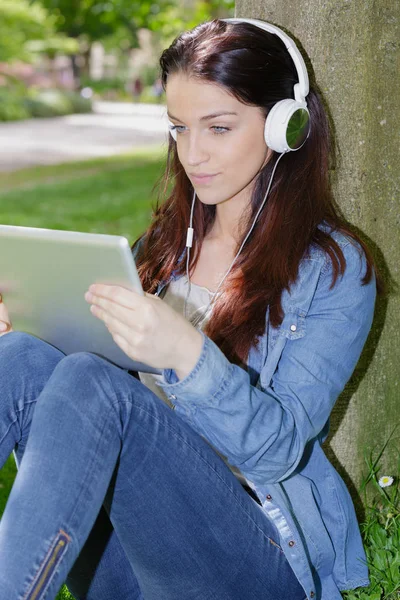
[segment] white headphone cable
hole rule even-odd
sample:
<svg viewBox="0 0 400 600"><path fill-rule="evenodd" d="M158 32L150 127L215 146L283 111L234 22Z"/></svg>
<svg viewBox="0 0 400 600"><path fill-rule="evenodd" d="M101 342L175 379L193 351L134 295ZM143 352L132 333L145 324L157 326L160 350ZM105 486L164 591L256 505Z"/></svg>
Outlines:
<svg viewBox="0 0 400 600"><path fill-rule="evenodd" d="M193 320L192 324L195 328L202 321L203 321L215 299L219 289L232 268L232 267L253 229L260 213L265 203L269 193L277 166L280 160L285 153L284 151L279 156L275 163L267 190L262 203L259 208L252 225L241 245L228 270L220 282L216 290L213 294L207 307L203 314ZM190 248L192 247L193 235L193 218L194 206L196 195L195 190L194 192L191 209L190 220L190 225L187 232L187 238L186 245L187 249L186 272L188 284L188 289L184 303L184 315L187 320L187 301L190 294L191 284L189 276L189 270Z"/></svg>

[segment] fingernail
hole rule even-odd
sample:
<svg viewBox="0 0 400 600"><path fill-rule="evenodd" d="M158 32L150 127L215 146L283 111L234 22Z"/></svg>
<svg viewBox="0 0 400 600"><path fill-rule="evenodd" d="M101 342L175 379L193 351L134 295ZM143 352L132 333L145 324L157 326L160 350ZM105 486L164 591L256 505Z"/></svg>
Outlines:
<svg viewBox="0 0 400 600"><path fill-rule="evenodd" d="M0 322L0 331L6 331L6 330L8 326L7 324L1 321Z"/></svg>

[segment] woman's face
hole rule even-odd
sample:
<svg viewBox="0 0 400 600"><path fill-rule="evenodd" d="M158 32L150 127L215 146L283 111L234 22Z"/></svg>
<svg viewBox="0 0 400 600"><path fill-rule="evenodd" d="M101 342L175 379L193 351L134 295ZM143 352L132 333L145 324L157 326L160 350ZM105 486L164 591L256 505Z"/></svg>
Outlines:
<svg viewBox="0 0 400 600"><path fill-rule="evenodd" d="M264 129L265 119L260 108L243 104L218 85L193 79L179 72L169 76L166 87L167 115L176 128L178 157L200 200L204 203L210 205L233 201L235 205L245 207L249 202L255 177L265 163L270 154L264 140ZM208 175L203 178L196 178L196 175Z"/></svg>

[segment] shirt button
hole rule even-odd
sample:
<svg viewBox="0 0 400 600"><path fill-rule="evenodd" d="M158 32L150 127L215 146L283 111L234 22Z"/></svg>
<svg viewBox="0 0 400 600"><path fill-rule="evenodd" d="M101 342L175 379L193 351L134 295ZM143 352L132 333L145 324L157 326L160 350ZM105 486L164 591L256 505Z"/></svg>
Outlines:
<svg viewBox="0 0 400 600"><path fill-rule="evenodd" d="M295 545L295 541L291 540L291 542L290 540L288 544L291 548L292 547Z"/></svg>
<svg viewBox="0 0 400 600"><path fill-rule="evenodd" d="M172 394L171 393L170 398L171 400L175 400L176 399L176 395Z"/></svg>
<svg viewBox="0 0 400 600"><path fill-rule="evenodd" d="M310 598L314 598L315 594L314 591L311 591L310 594Z"/></svg>
<svg viewBox="0 0 400 600"><path fill-rule="evenodd" d="M297 326L293 324L290 326L290 330L293 331L293 332L297 330Z"/></svg>
<svg viewBox="0 0 400 600"><path fill-rule="evenodd" d="M266 497L266 499L270 501L271 499L272 501L272 497L269 493Z"/></svg>

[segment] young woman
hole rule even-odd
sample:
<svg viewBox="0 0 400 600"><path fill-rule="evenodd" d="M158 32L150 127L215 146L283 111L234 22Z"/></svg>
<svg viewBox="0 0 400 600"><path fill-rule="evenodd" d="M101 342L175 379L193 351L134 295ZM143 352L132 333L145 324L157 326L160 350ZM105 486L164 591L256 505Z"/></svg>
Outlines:
<svg viewBox="0 0 400 600"><path fill-rule="evenodd" d="M369 252L345 224L332 199L328 179L328 160L331 149L327 117L314 83L309 87L306 67L293 42L281 31L258 20L213 20L180 35L161 56L161 77L166 93L170 132L167 167L161 194L173 183L168 197L158 204L150 227L132 247L146 296L113 286L92 286L86 297L95 316L103 320L118 345L131 357L162 370L162 375L130 373L88 352L65 356L55 348L27 334L10 330L0 338L0 459L3 463L14 448L19 469L0 527L0 600L51 600L65 580L76 599L101 600L339 600L340 590L369 585L363 550L352 502L343 482L322 451L332 407L354 369L372 324L377 279ZM9 321L4 304L0 316L6 325Z"/></svg>

